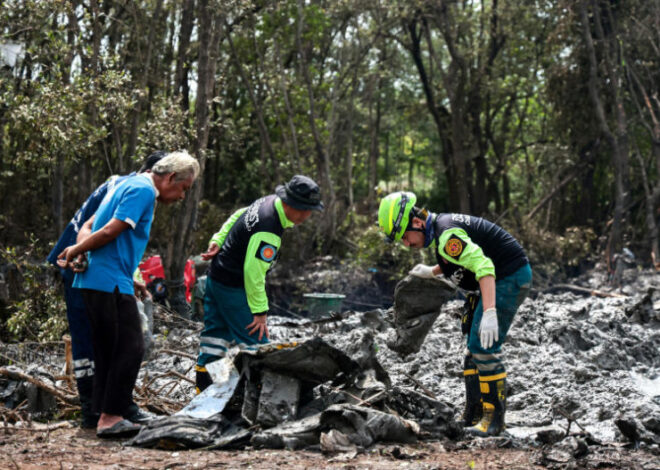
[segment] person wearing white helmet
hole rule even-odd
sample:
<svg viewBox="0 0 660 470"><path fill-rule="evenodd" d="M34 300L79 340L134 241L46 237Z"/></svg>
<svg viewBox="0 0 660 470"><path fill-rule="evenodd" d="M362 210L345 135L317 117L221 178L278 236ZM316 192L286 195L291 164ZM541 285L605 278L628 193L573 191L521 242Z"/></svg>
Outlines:
<svg viewBox="0 0 660 470"><path fill-rule="evenodd" d="M404 245L414 248L432 247L437 263L432 266L418 264L409 273L422 278L432 278L443 275L468 294L462 328L467 337L467 347L464 359L464 374L466 390L466 405L462 420L468 434L483 436L499 435L505 427L506 395L506 370L501 358L501 348L517 310L531 290L532 273L528 258L518 241L501 227L482 218L464 214L446 213L432 213L416 206L417 198L413 192L394 192L381 199L378 216L379 225L389 242L401 241Z"/></svg>

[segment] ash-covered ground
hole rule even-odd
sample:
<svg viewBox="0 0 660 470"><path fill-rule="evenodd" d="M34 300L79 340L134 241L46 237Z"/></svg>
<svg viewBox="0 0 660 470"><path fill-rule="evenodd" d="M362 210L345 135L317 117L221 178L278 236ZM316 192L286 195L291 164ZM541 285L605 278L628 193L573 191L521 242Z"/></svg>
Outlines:
<svg viewBox="0 0 660 470"><path fill-rule="evenodd" d="M657 272L629 268L623 274L623 287L615 291L607 288L606 276L596 270L575 281L583 287L621 296L604 297L563 292L548 294L537 292L520 307L503 349L508 375L507 437L517 442L531 445L552 444L565 438L568 431L586 436L590 444L618 442L629 443L657 453L660 440L660 295ZM459 316L463 301L456 300L446 303L419 352L402 359L385 345L393 333L392 310L378 309L365 312L345 312L336 318L313 321L272 316L269 320L272 341L300 341L318 336L350 355L363 355L370 349L390 376L393 384L431 394L440 400L455 404L457 420L464 402L462 364L465 338L460 333ZM160 355L148 363L141 373L153 376L156 370L173 367L192 378L190 359ZM190 353L196 352L196 335L187 329L169 332L170 340L185 341ZM192 395L192 385L180 384L179 393ZM160 336L158 346L167 347L168 340ZM326 276L340 275L332 270Z"/></svg>
<svg viewBox="0 0 660 470"><path fill-rule="evenodd" d="M623 274L620 289L609 288L604 270L595 270L569 282L582 288L541 286L520 308L503 349L508 371L508 428L503 436L485 439L462 436L416 444L381 443L331 459L328 454L308 451L267 451L256 446L242 451L161 452L99 441L92 431L79 430L73 421L45 425L36 422L37 414L29 415L21 404L15 411L5 409L4 437L0 439L0 448L15 468L52 468L65 462L64 468L103 468L121 461L134 468L197 468L201 465L252 466L269 469L282 464L292 468L346 468L345 458L356 468L473 468L537 468L574 469L581 468L660 469L660 292L657 272L629 268ZM374 357L389 376L393 387L433 395L439 401L453 405L458 419L464 403L462 360L465 341L458 328L462 301L455 299L445 304L418 352L402 359L387 346L394 334L392 308L342 312L338 317L315 320L274 316L269 318L272 341L292 342L320 337L363 365L373 365ZM138 404L160 414L173 414L195 397L193 371L201 323L175 318L167 309L156 308L153 344L141 370L134 396ZM350 300L362 304L386 305L388 297L378 297L379 288L367 272L348 278L344 269L318 266L312 275L301 274L294 282L302 292L342 292ZM62 383L50 367L49 383L58 386ZM619 297L590 295L591 289ZM52 409L42 419L58 418ZM44 382L47 375L36 374ZM361 283L355 295L355 282ZM284 298L275 298L282 306Z"/></svg>

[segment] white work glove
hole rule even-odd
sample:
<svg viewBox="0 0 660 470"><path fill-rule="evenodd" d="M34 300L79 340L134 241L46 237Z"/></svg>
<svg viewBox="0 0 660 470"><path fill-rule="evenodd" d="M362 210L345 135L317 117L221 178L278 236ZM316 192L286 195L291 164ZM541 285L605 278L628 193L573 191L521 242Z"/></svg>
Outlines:
<svg viewBox="0 0 660 470"><path fill-rule="evenodd" d="M485 349L489 349L498 339L498 326L497 313L495 308L491 308L483 312L483 313L479 329L481 345Z"/></svg>
<svg viewBox="0 0 660 470"><path fill-rule="evenodd" d="M433 272L433 266L430 266L422 264L417 264L413 269L409 271L409 274L421 278L432 279L436 277Z"/></svg>

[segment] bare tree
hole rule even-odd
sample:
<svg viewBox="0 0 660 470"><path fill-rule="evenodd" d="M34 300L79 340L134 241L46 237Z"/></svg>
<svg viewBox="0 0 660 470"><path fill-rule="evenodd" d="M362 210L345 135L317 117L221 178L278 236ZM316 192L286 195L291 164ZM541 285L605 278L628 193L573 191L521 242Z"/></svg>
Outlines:
<svg viewBox="0 0 660 470"><path fill-rule="evenodd" d="M224 16L215 6L213 1L199 0L197 12L199 41L198 52L198 69L195 114L195 137L192 151L199 161L201 173L205 168L209 131L209 110L213 95L218 49L223 32ZM203 189L203 178L198 178L176 214L174 230L163 254L163 263L170 287L170 301L173 307L181 313L187 313L189 307L185 300L185 287L183 281L183 273L192 243L192 238L197 217L197 210Z"/></svg>
<svg viewBox="0 0 660 470"><path fill-rule="evenodd" d="M607 38L603 28L602 11L609 12L609 3L598 0L581 0L578 6L583 38L589 62L589 78L588 85L589 93L601 131L610 147L615 180L613 221L608 244L608 263L615 253L621 250L623 239L623 224L626 217L629 189L628 170L629 150L626 114L622 96L622 74L616 59L620 54L618 48L619 41L615 31L614 17L610 14L608 20L611 33ZM596 47L593 39L592 24L599 44L598 53L604 73L601 77ZM603 102L606 97L611 104L612 116L607 116ZM610 120L614 123L614 130L610 124Z"/></svg>

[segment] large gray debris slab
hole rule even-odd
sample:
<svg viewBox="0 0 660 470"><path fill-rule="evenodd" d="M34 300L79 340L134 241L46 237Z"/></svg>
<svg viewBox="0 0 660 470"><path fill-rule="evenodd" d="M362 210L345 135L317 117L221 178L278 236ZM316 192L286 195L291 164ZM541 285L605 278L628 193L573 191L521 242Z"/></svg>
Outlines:
<svg viewBox="0 0 660 470"><path fill-rule="evenodd" d="M437 317L443 304L454 297L456 293L456 288L451 282L443 278L423 279L412 275L408 275L396 285L394 297L394 316L395 336L387 344L389 348L403 356L418 352Z"/></svg>
<svg viewBox="0 0 660 470"><path fill-rule="evenodd" d="M361 448L367 447L376 442L388 442L411 443L416 442L421 432L419 427L415 422L403 419L397 416L370 408L347 404L333 405L319 414L298 421L286 423L276 427L254 434L251 439L251 444L256 447L271 448L283 448L294 449L321 444L321 435L333 432L341 434L347 445L351 445Z"/></svg>
<svg viewBox="0 0 660 470"><path fill-rule="evenodd" d="M262 387L259 396L259 402L256 421L266 426L273 426L283 422L293 420L297 418L299 398L301 386L299 381L291 377L279 374L269 371L265 371L262 375Z"/></svg>
<svg viewBox="0 0 660 470"><path fill-rule="evenodd" d="M315 338L293 347L286 347L274 350L268 347L260 348L255 351L241 351L236 358L235 363L240 370L250 369L267 370L294 377L300 380L320 383L335 379L341 374L348 377L360 371L360 365L338 349L330 345L319 337Z"/></svg>
<svg viewBox="0 0 660 470"><path fill-rule="evenodd" d="M219 415L211 419L200 419L183 416L172 416L159 419L151 422L142 428L134 438L127 442L127 445L145 448L176 449L191 449L204 447L223 448L234 448L243 447L249 440L252 432L234 425L222 416Z"/></svg>

